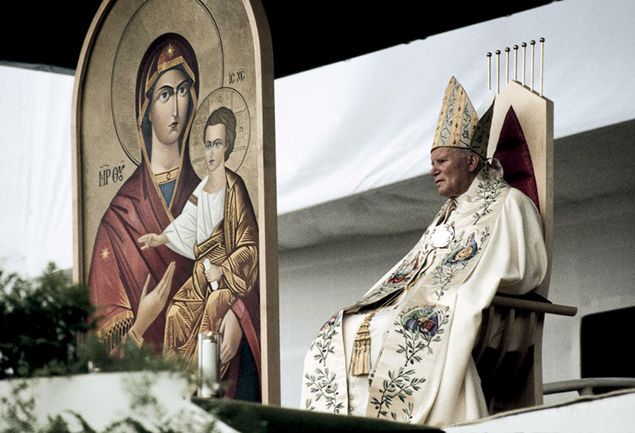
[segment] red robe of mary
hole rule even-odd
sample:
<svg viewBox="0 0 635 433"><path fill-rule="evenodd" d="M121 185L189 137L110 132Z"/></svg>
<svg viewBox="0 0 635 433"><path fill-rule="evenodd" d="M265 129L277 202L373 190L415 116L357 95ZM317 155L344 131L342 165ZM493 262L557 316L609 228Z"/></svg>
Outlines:
<svg viewBox="0 0 635 433"><path fill-rule="evenodd" d="M144 284L150 274L149 292L156 287L170 262L174 261L176 266L169 296L169 300L191 275L194 262L163 246L141 251L137 238L148 233L161 233L174 217L180 213L199 181L190 164L188 156L184 154L184 160L169 211L165 207L164 201L153 181L152 176L145 160L137 168L129 179L122 185L103 216L98 229L94 246L88 281L93 303L99 307L99 335L112 347L116 346L127 333L134 322ZM160 351L164 336L166 304L164 309L143 336L145 344L150 344Z"/></svg>

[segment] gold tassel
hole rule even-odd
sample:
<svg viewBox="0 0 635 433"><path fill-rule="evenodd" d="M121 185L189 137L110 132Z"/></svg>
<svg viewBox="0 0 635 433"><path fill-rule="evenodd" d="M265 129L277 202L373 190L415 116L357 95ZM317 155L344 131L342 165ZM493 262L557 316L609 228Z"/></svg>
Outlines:
<svg viewBox="0 0 635 433"><path fill-rule="evenodd" d="M373 311L364 318L362 323L358 329L356 335L354 342L351 360L351 372L353 376L367 375L370 373L371 355L371 341L369 328L370 323L376 312L377 311Z"/></svg>

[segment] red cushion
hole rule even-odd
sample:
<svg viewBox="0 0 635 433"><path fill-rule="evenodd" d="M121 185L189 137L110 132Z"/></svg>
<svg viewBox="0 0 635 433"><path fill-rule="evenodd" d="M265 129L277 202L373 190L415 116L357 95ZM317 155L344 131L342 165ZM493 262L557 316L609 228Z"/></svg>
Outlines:
<svg viewBox="0 0 635 433"><path fill-rule="evenodd" d="M539 199L532 161L523 131L512 106L510 106L505 118L502 128L494 157L500 161L504 170L504 179L512 186L518 189L527 195L535 204L539 210Z"/></svg>

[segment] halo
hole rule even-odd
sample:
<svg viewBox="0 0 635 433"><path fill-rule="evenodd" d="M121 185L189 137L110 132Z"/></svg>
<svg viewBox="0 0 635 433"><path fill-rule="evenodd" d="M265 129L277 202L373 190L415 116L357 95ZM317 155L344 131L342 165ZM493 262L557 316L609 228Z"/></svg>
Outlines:
<svg viewBox="0 0 635 433"><path fill-rule="evenodd" d="M215 90L206 97L200 104L194 118L189 139L189 153L192 165L197 175L202 179L207 175L207 169L204 160L204 131L209 115L219 107L224 106L232 110L236 118L236 138L234 144L234 149L225 163L226 166L237 173L244 160L249 146L251 134L251 126L249 110L245 100L239 92L234 89L224 87Z"/></svg>
<svg viewBox="0 0 635 433"><path fill-rule="evenodd" d="M199 66L199 94L204 95L221 86L222 82L224 61L221 41L217 26L209 10L197 0L149 0L141 5L132 15L119 40L113 63L111 91L112 114L115 130L121 146L132 162L138 165L142 159L135 110L135 91L137 72L145 51L156 38L165 33L176 33L184 37L191 45L194 50Z"/></svg>

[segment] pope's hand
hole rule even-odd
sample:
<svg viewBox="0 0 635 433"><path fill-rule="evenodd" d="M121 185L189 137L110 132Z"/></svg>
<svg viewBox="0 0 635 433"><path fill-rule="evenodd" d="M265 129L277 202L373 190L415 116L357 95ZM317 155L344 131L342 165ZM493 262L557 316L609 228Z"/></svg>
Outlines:
<svg viewBox="0 0 635 433"><path fill-rule="evenodd" d="M132 328L135 334L141 337L156 319L166 305L171 288L175 267L175 263L171 261L160 281L152 291L148 294L148 288L150 281L150 274L147 278L142 291L136 318Z"/></svg>

